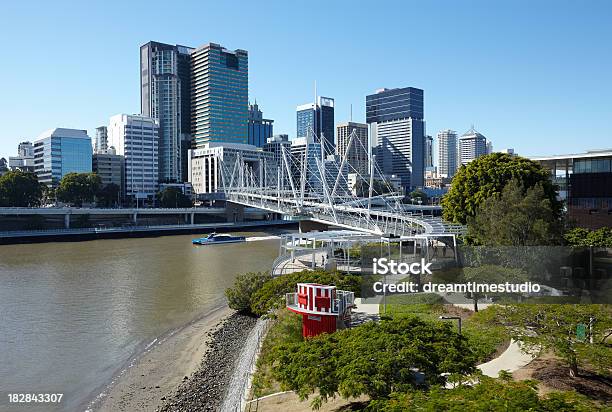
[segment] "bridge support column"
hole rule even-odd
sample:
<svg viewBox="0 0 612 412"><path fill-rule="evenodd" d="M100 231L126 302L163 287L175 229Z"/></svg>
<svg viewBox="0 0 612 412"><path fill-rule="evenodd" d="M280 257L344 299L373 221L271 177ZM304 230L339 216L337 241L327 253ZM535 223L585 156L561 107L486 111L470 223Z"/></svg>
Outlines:
<svg viewBox="0 0 612 412"><path fill-rule="evenodd" d="M64 225L65 229L69 229L70 227L70 214L66 213L64 216Z"/></svg>
<svg viewBox="0 0 612 412"><path fill-rule="evenodd" d="M132 221L134 225L137 225L137 212L134 212L132 216Z"/></svg>
<svg viewBox="0 0 612 412"><path fill-rule="evenodd" d="M195 213L191 213L190 216L190 221L191 225L194 225L194 219Z"/></svg>

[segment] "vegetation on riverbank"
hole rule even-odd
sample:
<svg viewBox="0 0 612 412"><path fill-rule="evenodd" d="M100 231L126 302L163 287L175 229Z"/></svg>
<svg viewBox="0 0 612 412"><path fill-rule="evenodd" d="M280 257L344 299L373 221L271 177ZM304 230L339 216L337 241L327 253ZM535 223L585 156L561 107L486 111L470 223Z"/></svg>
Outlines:
<svg viewBox="0 0 612 412"><path fill-rule="evenodd" d="M274 278L266 274L258 273L248 273L239 277L233 287L226 290L226 294L230 308L259 316L274 316L274 310L283 307L286 293L295 292L297 283L316 283L330 285L335 285L338 289L352 291L359 297L361 286L362 278L354 275L349 275L339 272L328 272L320 270L313 271L306 270L299 272L293 273Z"/></svg>

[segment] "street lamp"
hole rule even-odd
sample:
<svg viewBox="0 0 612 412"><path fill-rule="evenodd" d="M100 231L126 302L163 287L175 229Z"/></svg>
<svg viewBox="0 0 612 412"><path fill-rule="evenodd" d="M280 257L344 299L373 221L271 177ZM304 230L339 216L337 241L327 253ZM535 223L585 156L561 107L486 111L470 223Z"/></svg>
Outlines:
<svg viewBox="0 0 612 412"><path fill-rule="evenodd" d="M438 317L441 320L457 320L458 322L458 331L461 336L462 322L461 317L457 316L445 316L443 315Z"/></svg>

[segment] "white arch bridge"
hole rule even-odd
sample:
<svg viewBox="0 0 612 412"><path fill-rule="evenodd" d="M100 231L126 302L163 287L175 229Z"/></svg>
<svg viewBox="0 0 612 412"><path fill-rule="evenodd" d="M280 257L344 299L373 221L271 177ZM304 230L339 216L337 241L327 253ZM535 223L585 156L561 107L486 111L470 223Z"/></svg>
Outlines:
<svg viewBox="0 0 612 412"><path fill-rule="evenodd" d="M349 137L344 156L332 155L325 156L325 151L320 142L327 140L314 137L304 139L304 145L280 144L274 158L265 156L258 160L247 159L239 153L224 157L220 163L220 183L229 202L324 224L382 236L446 235L463 233L465 227L447 223L433 213L440 207L403 204L401 190L392 184L393 179L386 175L380 170L375 158L357 137L355 131ZM359 164L357 156L361 153L366 161Z"/></svg>

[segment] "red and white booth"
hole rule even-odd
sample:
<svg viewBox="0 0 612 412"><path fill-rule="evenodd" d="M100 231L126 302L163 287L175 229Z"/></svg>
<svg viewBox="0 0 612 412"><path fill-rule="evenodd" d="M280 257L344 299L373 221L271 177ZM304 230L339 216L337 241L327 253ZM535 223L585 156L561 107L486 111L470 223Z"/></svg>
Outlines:
<svg viewBox="0 0 612 412"><path fill-rule="evenodd" d="M311 283L297 283L297 292L286 294L287 305L287 309L302 315L303 323L303 337L309 337L316 336L322 333L334 333L337 329L339 324L344 327L344 321L350 318L350 311L354 304L354 293L349 291L337 290L335 286L322 285Z"/></svg>

